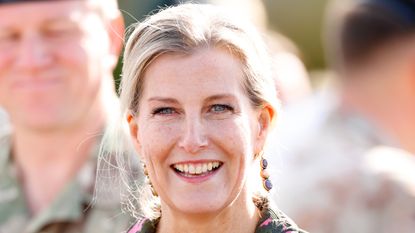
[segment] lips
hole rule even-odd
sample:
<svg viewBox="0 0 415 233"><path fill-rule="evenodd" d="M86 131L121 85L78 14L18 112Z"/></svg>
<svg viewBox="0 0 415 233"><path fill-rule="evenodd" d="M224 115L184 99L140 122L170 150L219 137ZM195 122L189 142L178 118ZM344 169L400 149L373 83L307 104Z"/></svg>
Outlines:
<svg viewBox="0 0 415 233"><path fill-rule="evenodd" d="M183 176L188 177L196 177L205 176L219 169L223 164L222 162L218 161L210 161L208 162L201 162L193 163L195 162L189 163L181 163L173 164L171 167L178 173Z"/></svg>

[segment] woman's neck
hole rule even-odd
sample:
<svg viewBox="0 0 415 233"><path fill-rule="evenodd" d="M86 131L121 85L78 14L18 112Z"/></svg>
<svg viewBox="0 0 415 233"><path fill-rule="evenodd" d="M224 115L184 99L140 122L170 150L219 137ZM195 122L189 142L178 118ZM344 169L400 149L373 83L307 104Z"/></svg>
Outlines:
<svg viewBox="0 0 415 233"><path fill-rule="evenodd" d="M195 232L202 233L220 232L233 233L253 233L260 218L259 212L252 200L252 196L242 192L232 204L217 212L202 214L190 214L177 211L170 208L162 208L162 216L158 225L157 230L158 233L170 233L174 232L189 233Z"/></svg>

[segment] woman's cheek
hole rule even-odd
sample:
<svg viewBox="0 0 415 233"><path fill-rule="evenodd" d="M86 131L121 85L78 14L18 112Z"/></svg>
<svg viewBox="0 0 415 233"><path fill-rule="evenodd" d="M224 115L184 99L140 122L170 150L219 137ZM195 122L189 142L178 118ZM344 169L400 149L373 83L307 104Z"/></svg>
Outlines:
<svg viewBox="0 0 415 233"><path fill-rule="evenodd" d="M143 151L144 153L152 156L155 155L159 156L159 155L164 153L167 149L171 147L177 139L178 135L178 129L177 125L166 124L160 123L154 124L156 123L151 123L146 126L140 132L142 140Z"/></svg>
<svg viewBox="0 0 415 233"><path fill-rule="evenodd" d="M219 121L211 122L207 128L209 128L209 135L216 138L222 141L230 146L237 146L242 148L250 144L251 140L250 139L251 132L248 121L244 120L244 118L234 118L232 119L228 119Z"/></svg>

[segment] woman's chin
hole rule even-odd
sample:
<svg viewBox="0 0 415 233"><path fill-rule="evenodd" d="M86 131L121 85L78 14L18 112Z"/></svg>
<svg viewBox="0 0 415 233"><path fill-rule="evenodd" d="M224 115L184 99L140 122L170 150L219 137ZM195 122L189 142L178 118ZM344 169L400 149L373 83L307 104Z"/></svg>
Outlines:
<svg viewBox="0 0 415 233"><path fill-rule="evenodd" d="M186 198L183 200L178 200L174 201L174 205L173 209L178 212L183 214L194 215L206 215L215 214L226 208L226 202L223 200L200 200L200 198L190 199L192 198Z"/></svg>

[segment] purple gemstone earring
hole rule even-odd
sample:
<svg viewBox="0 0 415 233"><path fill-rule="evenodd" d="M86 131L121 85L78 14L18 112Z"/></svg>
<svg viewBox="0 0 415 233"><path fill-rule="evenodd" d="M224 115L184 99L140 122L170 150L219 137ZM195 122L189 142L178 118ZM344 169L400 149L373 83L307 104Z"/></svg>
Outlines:
<svg viewBox="0 0 415 233"><path fill-rule="evenodd" d="M143 172L146 177L146 182L150 187L151 191L153 195L153 196L157 197L158 195L158 194L154 188L149 177L147 168L145 163L141 163L143 164Z"/></svg>
<svg viewBox="0 0 415 233"><path fill-rule="evenodd" d="M267 170L266 169L268 165L268 161L261 156L260 165L261 166L261 170L260 174L263 180L263 186L266 191L270 191L271 190L273 186L269 178L270 176Z"/></svg>

